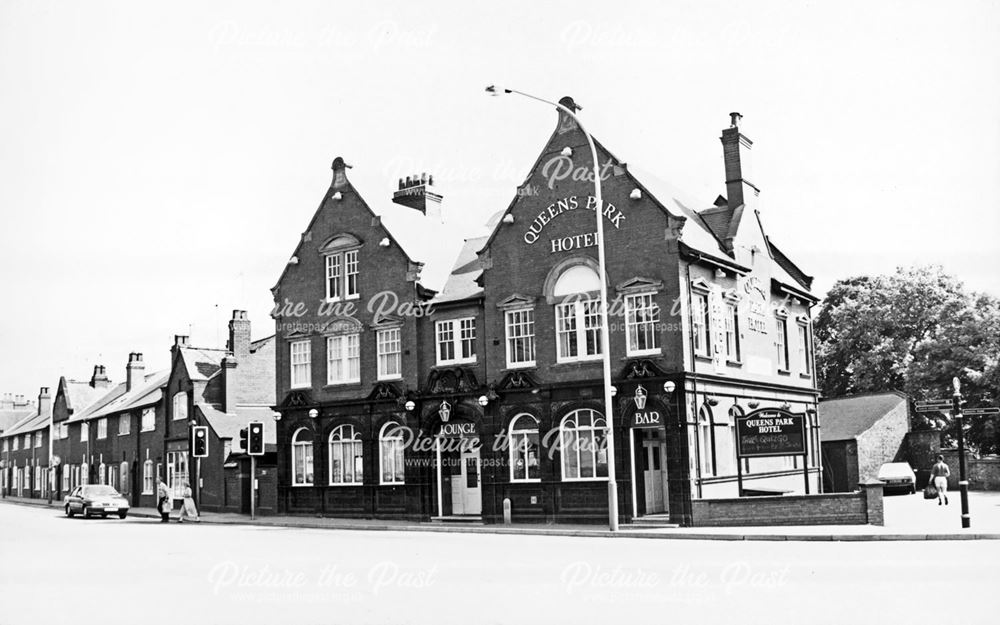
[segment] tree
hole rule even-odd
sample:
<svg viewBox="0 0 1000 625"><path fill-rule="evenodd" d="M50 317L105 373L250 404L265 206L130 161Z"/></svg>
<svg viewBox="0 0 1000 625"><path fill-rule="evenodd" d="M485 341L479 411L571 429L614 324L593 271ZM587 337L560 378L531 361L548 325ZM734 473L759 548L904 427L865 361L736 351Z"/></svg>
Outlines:
<svg viewBox="0 0 1000 625"><path fill-rule="evenodd" d="M833 397L855 393L903 390L915 399L948 396L952 377L959 377L969 406L982 405L996 401L1000 386L1000 300L990 295L969 293L960 282L937 266L900 269L893 275L855 277L838 281L829 292L815 321L816 355L820 387L826 396ZM969 426L970 447L986 453L999 450L994 419L975 418ZM915 428L944 427L947 433L951 431L950 417L926 419L924 415L916 415L914 421Z"/></svg>

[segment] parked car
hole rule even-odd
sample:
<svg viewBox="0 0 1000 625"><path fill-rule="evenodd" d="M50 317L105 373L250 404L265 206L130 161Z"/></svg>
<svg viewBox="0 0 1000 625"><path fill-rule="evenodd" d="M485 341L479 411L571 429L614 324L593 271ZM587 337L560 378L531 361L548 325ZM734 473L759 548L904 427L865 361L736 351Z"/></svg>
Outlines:
<svg viewBox="0 0 1000 625"><path fill-rule="evenodd" d="M86 518L94 514L99 514L103 519L113 513L124 519L128 515L129 505L127 499L111 486L103 485L83 485L77 487L66 496L64 500L65 514L69 517L74 517L78 512Z"/></svg>
<svg viewBox="0 0 1000 625"><path fill-rule="evenodd" d="M886 492L893 491L902 491L911 494L916 492L915 486L916 480L915 473L909 464L905 462L894 462L892 463L886 463L881 466L877 475L879 480L885 483L884 489Z"/></svg>

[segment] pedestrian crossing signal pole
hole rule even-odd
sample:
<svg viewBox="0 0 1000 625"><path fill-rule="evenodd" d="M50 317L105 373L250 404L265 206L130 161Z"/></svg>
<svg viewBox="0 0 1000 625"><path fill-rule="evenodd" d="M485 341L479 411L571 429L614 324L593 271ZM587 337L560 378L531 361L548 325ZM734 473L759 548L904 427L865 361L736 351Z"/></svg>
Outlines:
<svg viewBox="0 0 1000 625"><path fill-rule="evenodd" d="M958 432L957 436L958 448L959 476L959 483L961 503L961 516L962 528L969 528L971 524L968 497L968 484L966 471L963 415L961 387L959 380L956 376L953 381L952 413L956 420Z"/></svg>

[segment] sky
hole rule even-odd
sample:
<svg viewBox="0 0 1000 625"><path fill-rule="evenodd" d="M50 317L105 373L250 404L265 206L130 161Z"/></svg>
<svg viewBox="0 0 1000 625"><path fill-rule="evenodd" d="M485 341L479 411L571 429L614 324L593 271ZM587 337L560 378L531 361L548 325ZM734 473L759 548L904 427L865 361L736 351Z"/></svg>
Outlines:
<svg viewBox="0 0 1000 625"><path fill-rule="evenodd" d="M439 262L450 263L464 236L476 236L493 213L506 207L555 126L556 112L524 98L485 96L484 86L495 83L553 100L572 95L589 130L617 155L706 203L725 192L720 134L733 110L743 114L766 233L810 276L821 295L840 277L891 272L898 266L939 263L973 289L1000 295L1000 4L991 2L495 2L89 2L0 0L0 391L36 396L40 386L56 387L60 376L86 380L97 363L121 381L129 351L144 352L148 372L167 367L174 334L189 334L195 346L222 347L232 309L248 310L255 338L273 333L271 289L330 183L330 162L339 155L352 165L349 178L370 201L388 200L400 176L427 171L444 195Z"/></svg>

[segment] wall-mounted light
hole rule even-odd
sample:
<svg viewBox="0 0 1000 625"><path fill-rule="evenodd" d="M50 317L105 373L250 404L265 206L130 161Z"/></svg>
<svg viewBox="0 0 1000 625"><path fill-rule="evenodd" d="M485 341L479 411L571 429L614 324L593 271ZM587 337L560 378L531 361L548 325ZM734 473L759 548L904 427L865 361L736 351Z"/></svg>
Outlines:
<svg viewBox="0 0 1000 625"><path fill-rule="evenodd" d="M513 224L515 220L515 218L513 214L508 213L502 219L503 223L508 224Z"/></svg>
<svg viewBox="0 0 1000 625"><path fill-rule="evenodd" d="M406 411L411 412L415 409L415 404L416 403L411 400L409 400L405 402L404 406Z"/></svg>
<svg viewBox="0 0 1000 625"><path fill-rule="evenodd" d="M449 403L445 399L441 403L439 410L439 414L442 422L447 423L450 417L451 407Z"/></svg>
<svg viewBox="0 0 1000 625"><path fill-rule="evenodd" d="M629 197L633 200L640 200L642 197L642 193L640 189L638 188L634 188L630 193Z"/></svg>
<svg viewBox="0 0 1000 625"><path fill-rule="evenodd" d="M637 410L644 410L646 405L647 397L647 393L643 386L639 385L636 389L634 396L634 399Z"/></svg>
<svg viewBox="0 0 1000 625"><path fill-rule="evenodd" d="M573 153L573 151L571 147L567 146L562 149L561 154L562 156L567 157L571 157Z"/></svg>
<svg viewBox="0 0 1000 625"><path fill-rule="evenodd" d="M482 395L478 398L478 402L481 407L486 407L489 403L489 399L486 395Z"/></svg>
<svg viewBox="0 0 1000 625"><path fill-rule="evenodd" d="M319 414L318 410L314 408L315 409L310 409L308 413L308 416L313 419L317 418Z"/></svg>
<svg viewBox="0 0 1000 625"><path fill-rule="evenodd" d="M342 200L342 195L340 191L336 191L332 196L332 199L338 201Z"/></svg>
<svg viewBox="0 0 1000 625"><path fill-rule="evenodd" d="M613 385L609 388L611 388L611 396L613 397L617 395L617 390L616 386Z"/></svg>
<svg viewBox="0 0 1000 625"><path fill-rule="evenodd" d="M714 397L707 398L707 402L710 406L714 407L716 406L720 403L719 402L718 398Z"/></svg>
<svg viewBox="0 0 1000 625"><path fill-rule="evenodd" d="M282 418L282 414L279 412L278 412L274 414L274 417L273 417L276 422L280 421Z"/></svg>
<svg viewBox="0 0 1000 625"><path fill-rule="evenodd" d="M385 237L380 240L379 245L382 247L389 247L390 245L390 239L387 237Z"/></svg>
<svg viewBox="0 0 1000 625"><path fill-rule="evenodd" d="M752 409L755 409L759 407L760 403L760 402L755 400L751 400L750 402L749 400L747 405Z"/></svg>
<svg viewBox="0 0 1000 625"><path fill-rule="evenodd" d="M790 409L790 404L788 401L784 401L781 405L781 409L786 411Z"/></svg>
<svg viewBox="0 0 1000 625"><path fill-rule="evenodd" d="M676 388L676 384L672 381L668 381L664 382L663 386L663 390L668 394L672 394Z"/></svg>

